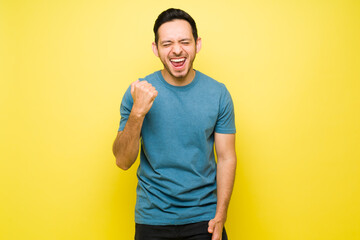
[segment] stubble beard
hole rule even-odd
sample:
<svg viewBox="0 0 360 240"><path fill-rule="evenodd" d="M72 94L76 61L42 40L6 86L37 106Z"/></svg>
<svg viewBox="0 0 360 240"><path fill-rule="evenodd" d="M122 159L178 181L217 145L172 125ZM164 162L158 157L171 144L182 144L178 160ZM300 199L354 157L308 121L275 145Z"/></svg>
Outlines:
<svg viewBox="0 0 360 240"><path fill-rule="evenodd" d="M175 76L168 65L163 62L162 61L164 68L169 74L175 79L179 80L184 79L188 76L193 68L193 63L195 59L195 55L194 57L191 61L190 59L189 67L185 74L181 74L181 76Z"/></svg>

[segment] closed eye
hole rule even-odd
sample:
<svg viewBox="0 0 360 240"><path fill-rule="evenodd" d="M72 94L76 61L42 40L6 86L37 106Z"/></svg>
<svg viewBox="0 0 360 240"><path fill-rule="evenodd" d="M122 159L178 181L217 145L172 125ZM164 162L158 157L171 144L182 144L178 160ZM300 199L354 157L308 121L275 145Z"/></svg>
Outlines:
<svg viewBox="0 0 360 240"><path fill-rule="evenodd" d="M163 47L167 47L171 45L173 43L170 41L165 41L161 42L161 44Z"/></svg>

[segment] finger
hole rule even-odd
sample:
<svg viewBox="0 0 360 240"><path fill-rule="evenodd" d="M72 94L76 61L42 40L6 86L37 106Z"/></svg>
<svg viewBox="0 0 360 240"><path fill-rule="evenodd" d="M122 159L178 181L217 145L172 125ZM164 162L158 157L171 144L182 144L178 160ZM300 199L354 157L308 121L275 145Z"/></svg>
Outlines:
<svg viewBox="0 0 360 240"><path fill-rule="evenodd" d="M155 90L156 91L151 92L151 100L154 101L158 94L159 93Z"/></svg>
<svg viewBox="0 0 360 240"><path fill-rule="evenodd" d="M143 81L141 82L136 85L136 89L142 89L142 90L150 92L151 91L155 90L155 88L149 83L145 81Z"/></svg>
<svg viewBox="0 0 360 240"><path fill-rule="evenodd" d="M136 87L141 89L145 92L150 93L154 95L155 93L156 92L157 92L155 87L154 87L149 83L146 83L142 84L140 86L140 84Z"/></svg>
<svg viewBox="0 0 360 240"><path fill-rule="evenodd" d="M135 88L136 85L139 81L139 79L131 83L131 94L133 95Z"/></svg>
<svg viewBox="0 0 360 240"><path fill-rule="evenodd" d="M210 220L208 224L208 231L209 233L213 233L214 229L215 222L213 221L215 220Z"/></svg>
<svg viewBox="0 0 360 240"><path fill-rule="evenodd" d="M212 236L212 240L221 240L222 231L221 230L217 224L214 228L214 231Z"/></svg>
<svg viewBox="0 0 360 240"><path fill-rule="evenodd" d="M141 81L139 79L131 83L132 86L138 85L137 84Z"/></svg>
<svg viewBox="0 0 360 240"><path fill-rule="evenodd" d="M152 84L149 83L145 80L141 81L137 84L140 86L147 86Z"/></svg>
<svg viewBox="0 0 360 240"><path fill-rule="evenodd" d="M152 86L148 88L150 89L149 90L154 93L157 92L156 88Z"/></svg>
<svg viewBox="0 0 360 240"><path fill-rule="evenodd" d="M158 91L156 90L154 90L154 98L156 98L158 94Z"/></svg>

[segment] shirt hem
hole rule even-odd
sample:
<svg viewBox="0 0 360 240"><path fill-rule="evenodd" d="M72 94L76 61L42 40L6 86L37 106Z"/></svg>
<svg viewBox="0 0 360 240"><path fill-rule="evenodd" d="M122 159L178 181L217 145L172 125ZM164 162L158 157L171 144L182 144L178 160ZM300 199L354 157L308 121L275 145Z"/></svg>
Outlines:
<svg viewBox="0 0 360 240"><path fill-rule="evenodd" d="M228 134L232 134L236 133L236 130L234 129L227 130L221 129L215 129L215 132L218 133Z"/></svg>
<svg viewBox="0 0 360 240"><path fill-rule="evenodd" d="M135 223L139 224L150 225L160 225L158 226L165 225L181 225L195 223L205 221L209 221L213 218L209 217L207 218L189 219L179 221L179 220L163 222L161 221L157 221L151 220L147 221L135 220Z"/></svg>

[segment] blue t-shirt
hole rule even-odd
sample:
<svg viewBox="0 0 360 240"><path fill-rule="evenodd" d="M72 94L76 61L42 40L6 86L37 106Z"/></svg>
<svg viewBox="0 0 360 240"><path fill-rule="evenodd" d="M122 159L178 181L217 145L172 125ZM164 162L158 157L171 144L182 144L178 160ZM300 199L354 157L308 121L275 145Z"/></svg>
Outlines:
<svg viewBox="0 0 360 240"><path fill-rule="evenodd" d="M197 70L192 82L185 86L173 86L165 81L160 70L139 80L146 80L156 88L158 94L150 110L145 117L141 131L141 144L140 163L137 173L138 180L135 213L135 222L140 224L161 225L177 225L211 220L215 216L217 200L216 191L216 164L214 156L214 132L228 134L235 133L234 111L232 99L224 84L218 82ZM129 87L123 97L120 109L121 117L119 131L123 130L131 110L133 102Z"/></svg>

